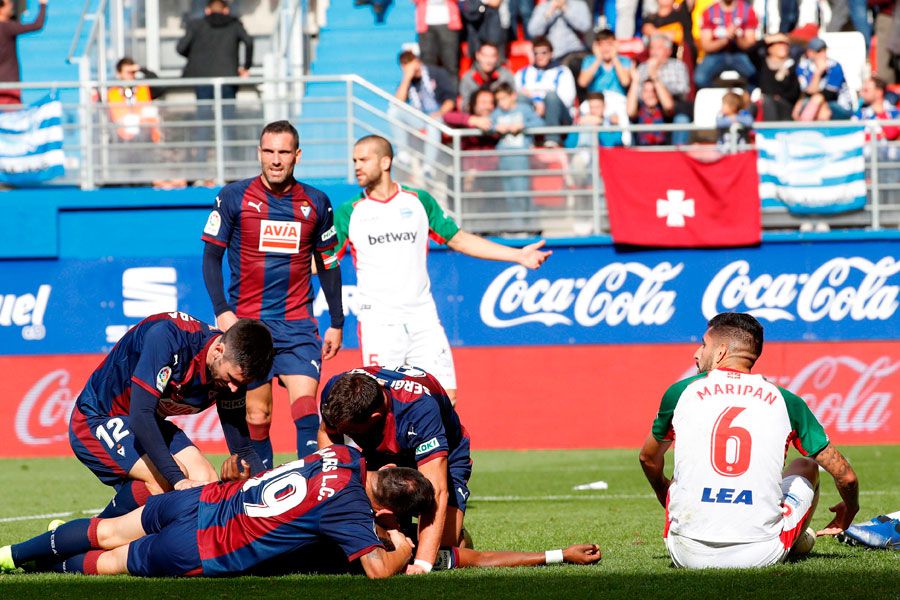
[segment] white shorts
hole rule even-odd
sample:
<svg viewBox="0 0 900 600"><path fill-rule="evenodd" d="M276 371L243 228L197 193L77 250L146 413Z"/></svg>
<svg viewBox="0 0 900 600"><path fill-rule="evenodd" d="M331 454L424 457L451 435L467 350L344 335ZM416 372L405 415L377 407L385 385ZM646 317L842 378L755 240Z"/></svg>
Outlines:
<svg viewBox="0 0 900 600"><path fill-rule="evenodd" d="M435 319L416 323L390 324L359 322L359 336L364 366L375 365L389 367L408 365L418 367L433 375L445 389L457 389L453 359L448 339L440 322Z"/></svg>
<svg viewBox="0 0 900 600"><path fill-rule="evenodd" d="M794 544L805 529L807 518L812 508L815 497L815 491L811 483L800 475L791 475L782 480L783 507L782 530L779 536L765 541L741 543L726 543L701 541L669 533L665 540L669 554L676 567L693 569L704 568L750 568L770 566L784 561Z"/></svg>

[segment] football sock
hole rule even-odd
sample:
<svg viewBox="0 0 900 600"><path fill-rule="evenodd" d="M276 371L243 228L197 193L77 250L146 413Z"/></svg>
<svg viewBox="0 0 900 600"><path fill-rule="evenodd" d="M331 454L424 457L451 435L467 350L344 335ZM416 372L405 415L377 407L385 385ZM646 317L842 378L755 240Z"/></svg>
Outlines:
<svg viewBox="0 0 900 600"><path fill-rule="evenodd" d="M54 530L46 532L29 540L11 546L12 556L15 564L19 565L25 562L52 557L66 557L82 553L97 547L97 527L99 523L99 518L84 518L67 522L61 525Z"/></svg>
<svg viewBox="0 0 900 600"><path fill-rule="evenodd" d="M248 423L248 427L251 445L262 461L265 468L270 470L273 466L273 448L269 437L270 423L260 425Z"/></svg>
<svg viewBox="0 0 900 600"><path fill-rule="evenodd" d="M317 450L317 440L319 425L318 409L315 396L301 396L294 401L291 406L291 413L295 424L297 439L297 456L301 458Z"/></svg>
<svg viewBox="0 0 900 600"><path fill-rule="evenodd" d="M895 512L885 515L891 519L900 519L900 511L895 511Z"/></svg>
<svg viewBox="0 0 900 600"><path fill-rule="evenodd" d="M78 573L88 575L98 575L97 566L98 558L104 552L101 550L93 550L88 552L71 557L52 566L51 570L56 572L69 573Z"/></svg>
<svg viewBox="0 0 900 600"><path fill-rule="evenodd" d="M139 481L130 481L121 486L118 490L116 494L107 506L98 516L101 518L111 518L124 515L145 504L147 499L150 495L149 490L145 482Z"/></svg>

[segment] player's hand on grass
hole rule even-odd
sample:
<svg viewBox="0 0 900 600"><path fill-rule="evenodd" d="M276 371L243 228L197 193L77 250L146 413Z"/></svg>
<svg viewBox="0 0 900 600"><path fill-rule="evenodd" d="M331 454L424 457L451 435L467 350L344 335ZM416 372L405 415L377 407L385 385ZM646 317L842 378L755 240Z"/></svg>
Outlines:
<svg viewBox="0 0 900 600"><path fill-rule="evenodd" d="M526 246L519 250L518 264L530 269L537 269L552 255L552 251L544 251L540 250L545 244L546 240L541 240L537 242Z"/></svg>
<svg viewBox="0 0 900 600"><path fill-rule="evenodd" d="M405 573L407 575L421 575L426 574L424 569L418 565L412 564L406 566Z"/></svg>
<svg viewBox="0 0 900 600"><path fill-rule="evenodd" d="M323 341L322 354L323 360L328 360L334 357L342 346L342 330L340 329L330 327L326 330Z"/></svg>
<svg viewBox="0 0 900 600"><path fill-rule="evenodd" d="M225 311L216 317L216 327L223 332L228 330L232 326L236 323L238 319L233 311Z"/></svg>
<svg viewBox="0 0 900 600"><path fill-rule="evenodd" d="M236 481L245 480L250 477L250 467L248 462L240 458L237 454L233 454L223 462L220 475L222 481Z"/></svg>
<svg viewBox="0 0 900 600"><path fill-rule="evenodd" d="M181 480L174 485L174 490L182 490L189 489L197 487L201 487L212 482L206 481L201 481L193 480L186 478Z"/></svg>
<svg viewBox="0 0 900 600"><path fill-rule="evenodd" d="M817 536L835 535L843 531L852 524L854 518L859 510L859 506L853 507L848 507L843 501L829 508L830 512L835 513L835 516L829 524L824 528L817 532Z"/></svg>
<svg viewBox="0 0 900 600"><path fill-rule="evenodd" d="M568 547L563 550L563 558L566 563L584 565L593 564L601 560L601 552L598 545L592 544L576 544Z"/></svg>

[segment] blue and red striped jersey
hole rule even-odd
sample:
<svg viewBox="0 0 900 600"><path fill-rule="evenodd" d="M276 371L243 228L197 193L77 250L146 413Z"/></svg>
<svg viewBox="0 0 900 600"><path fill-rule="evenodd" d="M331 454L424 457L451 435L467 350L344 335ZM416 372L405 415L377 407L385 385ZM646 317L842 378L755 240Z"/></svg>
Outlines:
<svg viewBox="0 0 900 600"><path fill-rule="evenodd" d="M275 557L327 540L338 544L351 562L378 547L383 547L375 532L374 512L365 491L366 465L358 450L345 446L334 445L245 481L210 484L203 488L200 498L197 537L204 576L213 576L240 573Z"/></svg>
<svg viewBox="0 0 900 600"><path fill-rule="evenodd" d="M265 187L261 176L226 185L219 193L202 235L203 241L227 248L230 275L229 296L237 317L270 320L291 320L312 319L311 257L313 252L321 254L326 268L339 268L335 254L337 243L330 200L324 192L301 182L295 182L287 193L277 196Z"/></svg>
<svg viewBox="0 0 900 600"><path fill-rule="evenodd" d="M371 365L350 372L364 373L374 378L386 392L389 398L388 411L381 429L369 435L353 435L353 440L361 449L370 468L378 468L389 463L412 468L441 457L447 457L450 464L471 463L469 434L463 426L445 390L432 375L414 367L401 367L393 370ZM323 389L322 398L323 407L327 402L331 388L340 375L331 378Z"/></svg>
<svg viewBox="0 0 900 600"><path fill-rule="evenodd" d="M207 355L214 341L222 332L182 312L154 314L141 321L125 334L90 377L76 402L78 409L85 415L108 416L121 416L130 414L132 386L139 386L158 399L157 414L161 417L198 413L219 401L226 404L243 402L245 390L232 391L217 387L208 379L206 364Z"/></svg>

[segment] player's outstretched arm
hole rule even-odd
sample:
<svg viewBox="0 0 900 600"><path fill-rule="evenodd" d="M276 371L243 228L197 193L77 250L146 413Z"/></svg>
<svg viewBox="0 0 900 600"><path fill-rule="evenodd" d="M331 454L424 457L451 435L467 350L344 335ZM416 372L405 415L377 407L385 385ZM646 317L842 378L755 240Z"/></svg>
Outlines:
<svg viewBox="0 0 900 600"><path fill-rule="evenodd" d="M859 509L858 494L858 478L847 460L833 445L829 444L815 456L815 461L833 477L842 501L828 509L836 515L825 528L817 532L817 535L836 535L848 527L852 522Z"/></svg>
<svg viewBox="0 0 900 600"><path fill-rule="evenodd" d="M516 263L531 269L536 269L542 265L553 252L540 250L546 243L544 239L521 248L515 248L496 243L460 229L447 243L449 248L475 258Z"/></svg>
<svg viewBox="0 0 900 600"><path fill-rule="evenodd" d="M640 452L639 458L642 468L647 479L654 491L661 505L665 508L668 491L671 481L664 476L664 467L665 463L664 458L665 453L671 445L671 442L660 442L651 434L645 442Z"/></svg>
<svg viewBox="0 0 900 600"><path fill-rule="evenodd" d="M416 554L416 563L423 561L429 565L433 565L436 561L444 530L449 496L447 478L447 457L439 457L419 466L419 470L429 481L433 487L435 496L434 513L430 514L423 512L419 519L418 546ZM414 564L407 569L407 574L414 574L427 572L420 565Z"/></svg>
<svg viewBox="0 0 900 600"><path fill-rule="evenodd" d="M384 548L377 548L360 558L360 562L368 578L386 578L397 574L405 568L412 556L413 547L411 541L397 529L386 530L394 549L389 551Z"/></svg>
<svg viewBox="0 0 900 600"><path fill-rule="evenodd" d="M599 546L592 544L581 544L570 546L560 551L538 552L516 552L508 551L482 552L465 548L459 548L459 568L478 567L504 567L537 566L548 564L548 556L553 563L555 561L551 555L561 552L563 562L571 564L588 565L600 561L601 557Z"/></svg>

